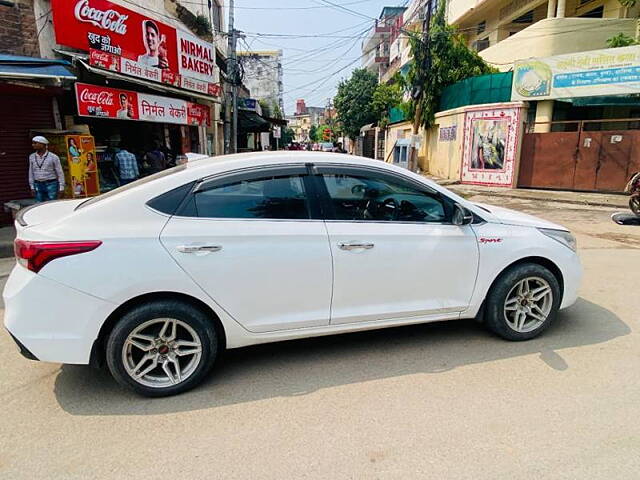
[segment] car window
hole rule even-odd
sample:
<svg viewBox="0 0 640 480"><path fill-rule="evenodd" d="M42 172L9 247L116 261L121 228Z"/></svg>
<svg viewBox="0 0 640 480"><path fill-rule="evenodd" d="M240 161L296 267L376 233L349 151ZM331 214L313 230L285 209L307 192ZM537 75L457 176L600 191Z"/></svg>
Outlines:
<svg viewBox="0 0 640 480"><path fill-rule="evenodd" d="M322 174L324 179L334 211L336 220L419 222L444 222L447 218L447 212L443 200L436 194L413 187L401 181L395 181L373 174L354 175L350 174Z"/></svg>
<svg viewBox="0 0 640 480"><path fill-rule="evenodd" d="M193 201L197 216L209 218L305 219L310 219L309 205L302 176L295 175L272 176L232 182L195 193Z"/></svg>

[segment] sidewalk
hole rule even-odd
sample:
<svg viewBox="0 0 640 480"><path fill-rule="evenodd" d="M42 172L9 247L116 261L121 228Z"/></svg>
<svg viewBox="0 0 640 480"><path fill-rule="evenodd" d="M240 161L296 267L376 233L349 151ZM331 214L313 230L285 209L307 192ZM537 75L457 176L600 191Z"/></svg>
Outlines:
<svg viewBox="0 0 640 480"><path fill-rule="evenodd" d="M572 204L587 206L594 206L616 208L624 210L628 210L628 196L620 194L614 194L583 192L527 189L518 189L502 188L468 185L464 185L454 181L428 177L432 180L458 194L467 198L477 195L497 197L502 197L536 201L552 202Z"/></svg>

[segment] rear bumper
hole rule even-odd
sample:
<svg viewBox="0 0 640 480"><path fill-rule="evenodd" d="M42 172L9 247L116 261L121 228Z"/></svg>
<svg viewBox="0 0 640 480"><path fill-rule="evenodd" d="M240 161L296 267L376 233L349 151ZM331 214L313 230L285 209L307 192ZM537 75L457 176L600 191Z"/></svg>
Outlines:
<svg viewBox="0 0 640 480"><path fill-rule="evenodd" d="M7 281L3 294L5 305L5 327L18 344L22 354L28 358L49 362L76 364L89 364L92 345L97 336L102 323L115 308L113 304L81 292L32 272L17 264Z"/></svg>

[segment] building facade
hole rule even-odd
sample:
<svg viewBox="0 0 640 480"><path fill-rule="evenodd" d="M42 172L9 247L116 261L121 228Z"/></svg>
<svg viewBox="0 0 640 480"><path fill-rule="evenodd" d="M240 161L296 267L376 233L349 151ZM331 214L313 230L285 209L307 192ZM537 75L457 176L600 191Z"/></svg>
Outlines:
<svg viewBox="0 0 640 480"><path fill-rule="evenodd" d="M362 67L377 75L381 80L389 68L390 60L390 51L392 35L403 25L403 15L406 9L405 7L384 7L379 17L366 35L361 47L362 53Z"/></svg>
<svg viewBox="0 0 640 480"><path fill-rule="evenodd" d="M281 112L284 112L283 87L283 71L282 62L283 54L281 49L276 51L242 51L238 52L238 58L244 70L244 83L250 91L252 98L267 102L272 105L277 105Z"/></svg>
<svg viewBox="0 0 640 480"><path fill-rule="evenodd" d="M119 186L112 159L115 147L124 142L138 157L141 169L145 173L144 153L156 144L163 148L171 162L184 153L223 154L223 125L220 117L222 97L220 72L225 70L226 43L223 8L219 0L212 0L209 4L181 3L175 0L142 0L138 2L82 0L7 0L0 3L0 101L0 170L0 205L16 200L29 201L30 194L27 179L27 157L31 150L30 138L38 132L52 138L66 138L70 135L81 135L87 138L85 146L66 168L74 187L65 196L90 196ZM118 28L103 28L91 21L89 16L108 9L117 20ZM66 166L66 147L52 145ZM9 217L3 216L0 221L7 222Z"/></svg>

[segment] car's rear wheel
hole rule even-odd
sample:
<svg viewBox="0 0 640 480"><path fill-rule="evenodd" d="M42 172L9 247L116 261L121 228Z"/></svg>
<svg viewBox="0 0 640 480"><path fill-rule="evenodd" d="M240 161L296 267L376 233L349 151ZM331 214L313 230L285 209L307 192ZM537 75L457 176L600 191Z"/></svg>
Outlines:
<svg viewBox="0 0 640 480"><path fill-rule="evenodd" d="M212 366L217 355L218 346L216 331L206 313L186 303L175 301L158 301L136 307L126 313L116 325L109 337L106 350L107 364L114 378L121 384L145 396L158 397L181 393L199 384Z"/></svg>
<svg viewBox="0 0 640 480"><path fill-rule="evenodd" d="M546 268L537 264L520 264L512 267L505 272L497 279L487 297L485 317L486 325L497 334L506 339L514 341L527 340L535 337L542 333L556 318L561 298L561 290L557 278Z"/></svg>

